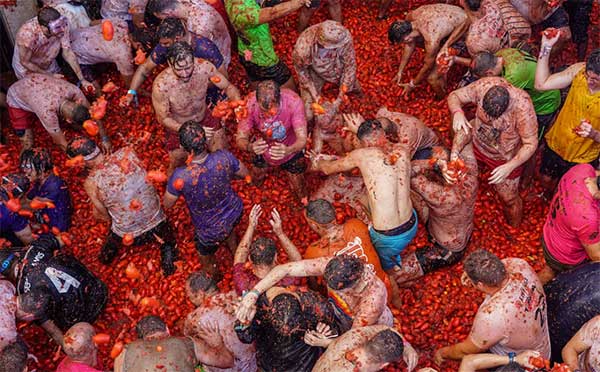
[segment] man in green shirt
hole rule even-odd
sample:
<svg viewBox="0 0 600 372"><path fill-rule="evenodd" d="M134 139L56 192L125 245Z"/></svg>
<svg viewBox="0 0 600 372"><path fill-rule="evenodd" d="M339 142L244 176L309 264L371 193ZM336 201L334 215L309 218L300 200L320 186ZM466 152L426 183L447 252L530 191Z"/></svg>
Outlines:
<svg viewBox="0 0 600 372"><path fill-rule="evenodd" d="M225 0L225 5L230 21L235 29L238 37L238 51L242 64L246 71L253 90L259 81L273 80L284 87L296 90L289 68L280 60L275 51L268 23L272 21L285 16L305 6L309 7L312 0L292 0L272 6L262 7L258 4L274 3L272 1L258 0Z"/></svg>

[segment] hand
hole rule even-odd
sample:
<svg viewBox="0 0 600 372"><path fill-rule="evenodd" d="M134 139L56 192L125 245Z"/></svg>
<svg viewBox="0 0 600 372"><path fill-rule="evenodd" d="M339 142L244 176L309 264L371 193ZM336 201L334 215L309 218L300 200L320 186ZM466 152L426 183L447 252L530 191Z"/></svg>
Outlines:
<svg viewBox="0 0 600 372"><path fill-rule="evenodd" d="M277 235L283 234L282 223L280 216L276 208L274 208L271 212L271 218L269 222L272 227L274 233Z"/></svg>
<svg viewBox="0 0 600 372"><path fill-rule="evenodd" d="M508 163L499 166L492 170L491 175L488 180L490 184L499 184L505 181L510 174L512 173L515 168L515 167Z"/></svg>
<svg viewBox="0 0 600 372"><path fill-rule="evenodd" d="M281 143L276 143L270 148L270 152L272 160L280 160L282 159L289 154L289 147Z"/></svg>
<svg viewBox="0 0 600 372"><path fill-rule="evenodd" d="M310 7L312 0L298 0L300 4L306 6L306 7Z"/></svg>
<svg viewBox="0 0 600 372"><path fill-rule="evenodd" d="M248 292L242 299L239 304L239 306L236 311L236 317L242 324L246 325L250 323L254 317L256 310L256 302L259 296L254 292Z"/></svg>
<svg viewBox="0 0 600 372"><path fill-rule="evenodd" d="M398 84L403 90L402 97L407 98L408 98L408 95L414 90L415 86L413 82L412 81L408 82L410 83Z"/></svg>
<svg viewBox="0 0 600 372"><path fill-rule="evenodd" d="M451 172L448 168L447 161L446 161L442 159L438 159L437 162L444 180L449 184L454 184L459 181L458 180L458 174Z"/></svg>
<svg viewBox="0 0 600 372"><path fill-rule="evenodd" d="M316 171L320 170L318 165L319 161L323 160L324 161L333 161L338 159L338 157L334 155L323 154L319 153L318 154L311 150L307 152L305 156L310 160L311 164L311 169L315 171Z"/></svg>
<svg viewBox="0 0 600 372"><path fill-rule="evenodd" d="M110 154L112 151L112 145L110 139L107 137L101 141L100 146L101 149L104 154Z"/></svg>
<svg viewBox="0 0 600 372"><path fill-rule="evenodd" d="M437 350L434 355L434 362L439 366L444 362L445 358L444 356L443 356L447 347L444 347Z"/></svg>
<svg viewBox="0 0 600 372"><path fill-rule="evenodd" d="M528 350L521 353L516 356L515 359L516 362L523 367L530 369L535 369L535 367L531 364L530 363L530 358L536 358L540 356L541 355L539 352L535 351Z"/></svg>
<svg viewBox="0 0 600 372"><path fill-rule="evenodd" d="M345 130L347 130L351 132L356 134L361 124L365 121L361 114L359 113L349 113L347 114L342 114L344 125Z"/></svg>
<svg viewBox="0 0 600 372"><path fill-rule="evenodd" d="M327 347L332 342L334 338L338 337L338 335L333 333L333 332L329 326L323 323L319 322L317 325L316 330L311 330L306 332L304 338L304 342L310 346L321 347Z"/></svg>
<svg viewBox="0 0 600 372"><path fill-rule="evenodd" d="M402 79L403 71L399 71L394 78L393 81L394 82L399 85L401 84Z"/></svg>
<svg viewBox="0 0 600 372"><path fill-rule="evenodd" d="M82 80L81 81L81 87L84 92L86 92L90 91L89 89L91 88L91 92L95 92L96 90L94 85L88 81L84 79Z"/></svg>
<svg viewBox="0 0 600 372"><path fill-rule="evenodd" d="M463 112L459 111L453 115L453 122L452 126L455 133L461 130L465 130L465 133L469 133L469 131L472 127L468 120L466 118Z"/></svg>
<svg viewBox="0 0 600 372"><path fill-rule="evenodd" d="M65 79L65 76L63 74L55 73L57 74L52 74L52 76L58 79Z"/></svg>
<svg viewBox="0 0 600 372"><path fill-rule="evenodd" d="M261 155L267 151L268 147L267 143L262 139L259 139L252 143L251 144L251 148L253 152L257 155Z"/></svg>
<svg viewBox="0 0 600 372"><path fill-rule="evenodd" d="M210 347L216 349L223 345L223 340L220 331L219 327L216 321L209 321L202 323L200 328L198 332L198 336L200 336L205 343Z"/></svg>
<svg viewBox="0 0 600 372"><path fill-rule="evenodd" d="M541 48L547 47L551 48L557 43L561 36L561 32L557 32L552 38L548 38L546 35L546 31L550 31L547 28L542 34Z"/></svg>
<svg viewBox="0 0 600 372"><path fill-rule="evenodd" d="M249 225L253 227L251 228L256 228L259 219L262 214L262 209L260 204L255 204L252 208L249 215Z"/></svg>
<svg viewBox="0 0 600 372"><path fill-rule="evenodd" d="M125 94L127 95L123 95L119 100L119 106L124 107L126 107L130 105L134 100L136 96L132 94Z"/></svg>
<svg viewBox="0 0 600 372"><path fill-rule="evenodd" d="M578 136L586 138L591 136L593 129L591 123L587 122L588 121L583 120L577 128L575 128L575 132Z"/></svg>
<svg viewBox="0 0 600 372"><path fill-rule="evenodd" d="M214 128L207 127L203 126L203 127L205 134L206 141L207 143L211 141L216 131Z"/></svg>
<svg viewBox="0 0 600 372"><path fill-rule="evenodd" d="M415 349L409 343L405 341L404 346L403 359L406 363L408 372L411 372L417 365L419 360L419 356Z"/></svg>

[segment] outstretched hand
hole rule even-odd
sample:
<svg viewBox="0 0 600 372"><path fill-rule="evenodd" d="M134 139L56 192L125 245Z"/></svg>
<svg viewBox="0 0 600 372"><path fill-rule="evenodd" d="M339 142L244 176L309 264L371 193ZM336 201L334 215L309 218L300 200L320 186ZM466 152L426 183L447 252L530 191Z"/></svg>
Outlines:
<svg viewBox="0 0 600 372"><path fill-rule="evenodd" d="M363 116L359 113L343 113L342 116L344 124L344 129L351 132L355 134L357 133L360 126L365 120Z"/></svg>
<svg viewBox="0 0 600 372"><path fill-rule="evenodd" d="M251 225L254 229L258 225L258 221L260 217L262 214L262 208L260 204L255 204L252 208L249 215L249 225Z"/></svg>

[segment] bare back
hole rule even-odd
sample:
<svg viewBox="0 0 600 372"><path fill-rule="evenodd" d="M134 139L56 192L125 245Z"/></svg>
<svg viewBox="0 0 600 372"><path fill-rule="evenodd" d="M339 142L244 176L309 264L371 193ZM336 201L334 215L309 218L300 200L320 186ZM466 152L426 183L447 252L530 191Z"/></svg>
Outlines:
<svg viewBox="0 0 600 372"><path fill-rule="evenodd" d="M457 6L446 4L431 4L424 5L410 12L407 18L412 23L413 29L418 30L425 40L425 46L431 45L436 47L440 46L442 40L451 34L455 29L461 25L467 20L467 16L464 10Z"/></svg>

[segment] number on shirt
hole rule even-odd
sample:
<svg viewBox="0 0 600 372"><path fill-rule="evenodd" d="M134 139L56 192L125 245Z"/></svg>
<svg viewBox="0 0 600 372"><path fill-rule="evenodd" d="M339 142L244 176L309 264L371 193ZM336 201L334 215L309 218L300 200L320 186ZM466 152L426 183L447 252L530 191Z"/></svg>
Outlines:
<svg viewBox="0 0 600 372"><path fill-rule="evenodd" d="M62 271L58 270L54 268L48 267L45 271L46 276L49 278L59 293L67 293L72 285L75 288L79 288L81 283L77 280L68 274Z"/></svg>

